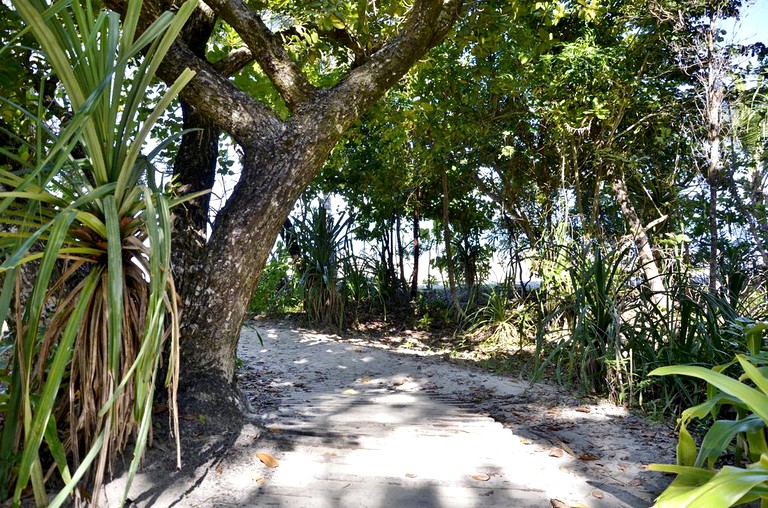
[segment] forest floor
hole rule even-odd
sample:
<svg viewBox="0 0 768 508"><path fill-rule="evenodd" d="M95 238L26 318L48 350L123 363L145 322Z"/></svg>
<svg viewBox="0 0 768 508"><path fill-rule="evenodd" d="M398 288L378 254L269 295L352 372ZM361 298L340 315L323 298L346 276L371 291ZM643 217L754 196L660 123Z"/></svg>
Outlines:
<svg viewBox="0 0 768 508"><path fill-rule="evenodd" d="M130 490L130 506L220 506L343 507L646 507L663 490L671 478L644 470L650 462L674 462L675 440L671 426L651 423L605 401L581 400L564 390L545 383L534 384L455 363L401 338L341 337L304 330L289 322L260 320L243 329L238 354L243 363L239 370L240 385L251 403L252 415L245 423L225 414L182 414L183 468L177 472L172 444L158 437ZM125 484L123 476L106 485L107 506L115 506Z"/></svg>

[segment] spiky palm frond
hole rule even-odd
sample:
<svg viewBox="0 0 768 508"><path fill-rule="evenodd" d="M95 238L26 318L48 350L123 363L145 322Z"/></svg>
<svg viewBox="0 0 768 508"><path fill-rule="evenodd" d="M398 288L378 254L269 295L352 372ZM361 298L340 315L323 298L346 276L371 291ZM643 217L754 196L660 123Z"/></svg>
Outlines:
<svg viewBox="0 0 768 508"><path fill-rule="evenodd" d="M130 473L134 474L151 431L151 412L155 383L166 340L172 340L168 385L173 402L178 371L178 330L173 283L170 273L170 209L178 200L164 194L154 183L153 169L141 150L160 114L194 74L187 70L154 104L154 112L142 119L138 109L147 99L151 78L197 2L188 2L174 15L167 12L141 34L136 31L142 2L129 2L123 23L117 13L97 9L91 1L45 3L41 0L14 0L13 5L39 44L45 61L60 80L73 114L55 133L38 111L35 121L34 160L20 171L0 170L0 217L11 226L0 234L4 283L0 301L0 322L6 318L12 293L20 294L16 278L23 266L33 266L34 286L27 298L18 298L16 333L7 402L2 406L3 426L0 441L0 498L12 494L16 504L30 480L38 505L47 503L42 457L50 455L65 485L52 504L61 505L83 477L98 491L104 474L131 439L137 439ZM52 301L57 305L50 319L43 319L43 308Z"/></svg>

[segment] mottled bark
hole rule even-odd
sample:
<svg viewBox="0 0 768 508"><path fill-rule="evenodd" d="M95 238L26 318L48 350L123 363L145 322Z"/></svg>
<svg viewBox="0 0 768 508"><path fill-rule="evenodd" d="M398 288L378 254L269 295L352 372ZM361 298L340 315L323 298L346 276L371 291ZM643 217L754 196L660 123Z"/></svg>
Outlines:
<svg viewBox="0 0 768 508"><path fill-rule="evenodd" d="M719 238L717 214L718 191L721 181L720 171L721 161L722 104L724 99L724 92L722 79L724 79L723 56L717 48L715 39L718 35L717 18L713 13L709 20L709 25L705 35L707 52L706 61L706 74L701 78L704 85L704 104L707 126L707 144L706 148L707 168L707 181L709 188L708 217L710 242L709 251L709 278L708 291L713 294L716 292L718 284L718 248Z"/></svg>
<svg viewBox="0 0 768 508"><path fill-rule="evenodd" d="M637 252L638 257L644 277L653 294L653 301L658 305L666 305L666 289L662 280L652 248L645 229L630 199L624 176L620 173L614 176L612 184L616 200L619 205L625 220L630 229Z"/></svg>
<svg viewBox="0 0 768 508"><path fill-rule="evenodd" d="M237 340L249 299L267 259L271 247L295 200L319 171L332 148L344 132L416 63L432 47L441 41L457 18L461 0L415 0L396 34L383 44L364 61L359 61L338 83L328 88L314 88L282 45L280 36L271 32L257 13L240 0L211 0L201 5L196 15L203 24L214 14L223 19L238 33L247 46L247 52L236 50L219 62L210 64L188 35L174 43L157 74L167 82L173 81L187 67L197 74L181 93L182 100L234 138L245 153L241 177L226 205L218 214L209 241L194 254L195 263L183 262L186 267L195 266L184 274L182 341L184 375L191 380L197 375L220 376L229 383L234 380ZM243 53L253 56L293 113L284 121L267 105L239 90L224 72ZM145 2L141 27L145 27L169 4L156 0ZM191 206L186 224L198 224L197 210ZM107 0L108 6L120 11L127 0Z"/></svg>
<svg viewBox="0 0 768 508"><path fill-rule="evenodd" d="M207 118L194 111L192 107L182 101L183 121L184 129L194 129L184 135L175 162L174 169L175 181L179 186L178 193L185 194L212 189L215 180L220 130ZM210 199L210 194L205 194L195 199L185 203L174 210L173 248L172 252L175 284L180 294L185 295L188 277L199 269L199 264L206 246L206 236Z"/></svg>

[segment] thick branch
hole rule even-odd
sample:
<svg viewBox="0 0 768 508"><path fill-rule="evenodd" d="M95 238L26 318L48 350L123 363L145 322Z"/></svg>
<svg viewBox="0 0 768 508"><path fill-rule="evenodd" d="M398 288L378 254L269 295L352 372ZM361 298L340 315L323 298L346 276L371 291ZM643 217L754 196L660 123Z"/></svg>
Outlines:
<svg viewBox="0 0 768 508"><path fill-rule="evenodd" d="M277 136L281 129L281 122L269 107L257 101L237 88L206 61L195 56L183 42L177 41L172 46L162 65L158 68L158 74L165 82L172 83L184 69L188 67L196 72L196 76L181 92L181 98L197 110L211 119L241 144L248 144L252 139Z"/></svg>
<svg viewBox="0 0 768 508"><path fill-rule="evenodd" d="M282 45L281 40L269 30L258 15L241 0L207 0L207 2L223 20L233 27L253 53L256 60L272 82L287 104L292 110L311 96L314 89L295 62Z"/></svg>
<svg viewBox="0 0 768 508"><path fill-rule="evenodd" d="M194 70L197 74L181 92L181 99L209 118L241 144L248 143L257 138L276 137L283 131L282 123L270 108L237 89L226 77L220 74L203 58L196 56L194 51L183 41L177 40L171 47L156 74L167 83L173 83L186 67ZM160 14L165 7L164 2L144 2L140 22L140 30L146 29ZM210 23L214 14L202 3L190 19L191 23ZM105 0L106 7L124 15L126 3L130 0Z"/></svg>
<svg viewBox="0 0 768 508"><path fill-rule="evenodd" d="M230 76L238 72L255 60L255 58L251 50L247 47L240 47L232 50L230 53L220 60L212 64L214 69L221 74L225 76Z"/></svg>
<svg viewBox="0 0 768 508"><path fill-rule="evenodd" d="M346 78L330 91L327 101L329 117L333 122L332 128L344 130L383 95L393 85L430 49L442 41L458 17L462 4L462 0L416 0L403 24L401 32L387 43L364 64L352 70Z"/></svg>

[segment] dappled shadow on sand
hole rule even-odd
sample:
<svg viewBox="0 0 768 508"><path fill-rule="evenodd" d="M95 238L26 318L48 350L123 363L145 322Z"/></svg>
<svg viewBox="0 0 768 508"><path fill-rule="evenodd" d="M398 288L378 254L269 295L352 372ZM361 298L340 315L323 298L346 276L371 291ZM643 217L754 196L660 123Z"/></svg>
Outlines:
<svg viewBox="0 0 768 508"><path fill-rule="evenodd" d="M353 343L335 342L322 335L300 334L270 323L260 325L263 346L253 332L244 331L239 356L245 361L240 373L241 383L254 408L256 414L225 433L211 436L205 430L218 426L218 415L194 415L183 423L197 428L201 435L184 443L194 460L182 471L164 470L155 449L129 497L139 506L173 506L398 507L514 507L587 506L595 507L648 506L665 485L665 478L642 470L648 462L671 459L666 452L674 447L666 429L652 429L636 418L596 405L583 405L546 385L529 385L448 364L436 358L397 354ZM280 463L271 469L261 462L256 453L268 453Z"/></svg>

